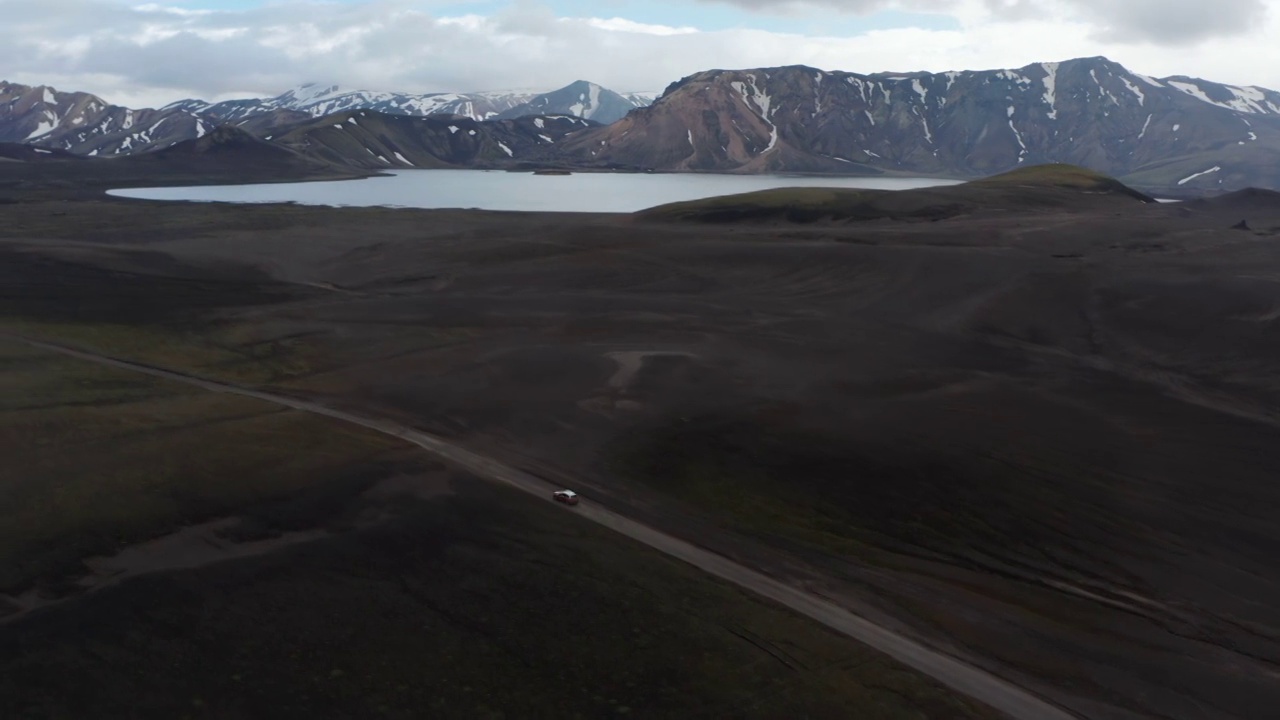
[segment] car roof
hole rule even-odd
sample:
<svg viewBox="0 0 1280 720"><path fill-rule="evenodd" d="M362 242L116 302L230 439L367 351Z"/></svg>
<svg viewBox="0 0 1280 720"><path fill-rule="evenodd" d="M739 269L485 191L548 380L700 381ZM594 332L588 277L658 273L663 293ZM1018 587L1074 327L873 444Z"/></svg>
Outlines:
<svg viewBox="0 0 1280 720"><path fill-rule="evenodd" d="M572 496L576 496L576 493L570 490L560 490L555 492L555 494L560 495Z"/></svg>

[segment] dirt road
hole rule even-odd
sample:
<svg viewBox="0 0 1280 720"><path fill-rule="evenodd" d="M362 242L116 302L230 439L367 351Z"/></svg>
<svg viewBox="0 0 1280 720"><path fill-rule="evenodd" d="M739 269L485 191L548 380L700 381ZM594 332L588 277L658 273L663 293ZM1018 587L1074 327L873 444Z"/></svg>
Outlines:
<svg viewBox="0 0 1280 720"><path fill-rule="evenodd" d="M1000 678L877 625L815 595L803 591L696 546L660 532L585 500L572 512L717 577L776 602L874 648L956 690L1020 720L1071 720L1073 715ZM212 392L231 393L358 425L408 441L478 476L516 488L549 502L555 487L538 478L428 434L389 421L357 415L299 399L239 387L0 332L0 337L90 362L193 385Z"/></svg>

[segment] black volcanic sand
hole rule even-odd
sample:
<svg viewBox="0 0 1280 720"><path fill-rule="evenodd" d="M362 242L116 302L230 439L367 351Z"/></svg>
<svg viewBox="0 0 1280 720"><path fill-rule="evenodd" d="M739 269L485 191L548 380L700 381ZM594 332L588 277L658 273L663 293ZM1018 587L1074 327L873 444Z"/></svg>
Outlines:
<svg viewBox="0 0 1280 720"><path fill-rule="evenodd" d="M662 528L843 599L865 614L1017 680L1090 718L1264 718L1280 704L1280 363L1280 204L1261 192L1172 206L1062 191L1050 202L1021 205L1015 189L941 218L686 223L636 217L35 200L0 206L4 328L135 359L307 395L405 420L565 483ZM394 671L331 662L348 645L329 624L358 636L387 613L408 613L350 588L307 602L342 559L368 566L369 578L418 599L433 567L387 549L467 530L448 543L502 543L480 519L481 533L445 513L410 531L387 523L287 552L171 575L154 575L0 626L6 692L54 691L35 679L103 663L173 657L173 694L206 704L215 693L239 698L210 717L252 716L260 704L231 685L253 671L307 696L288 707L362 714L360 705L315 705L336 692L324 677L388 676L386 689L351 685L350 702L409 684ZM254 658L256 637L280 649L322 625L327 627L287 668L234 670L233 657ZM111 672L77 670L66 675L101 702L118 703L135 687ZM468 510L520 513L521 502L477 489ZM156 639L192 627L196 619L223 640L204 645ZM31 704L19 704L34 718L84 710L80 706ZM441 576L464 585L499 576L486 565L468 581L455 567ZM518 583L499 588L507 599L543 591ZM286 630L275 621L291 606L307 607ZM489 620L469 616L450 621L479 633ZM535 673L512 685L524 692L550 680ZM115 627L76 639L98 617ZM643 688L675 687L645 674ZM344 570L342 587L367 582ZM498 589L474 588L483 605ZM651 717L679 706L653 703ZM147 708L172 717L174 704Z"/></svg>
<svg viewBox="0 0 1280 720"><path fill-rule="evenodd" d="M634 547L606 531L565 522L564 510L435 469L443 496L428 500L400 498L384 507L386 515L318 540L200 569L143 576L79 602L56 606L0 628L0 712L7 718L412 718L783 717L844 718L853 707L874 718L993 718L997 715L949 694L875 652L700 576L693 570Z"/></svg>

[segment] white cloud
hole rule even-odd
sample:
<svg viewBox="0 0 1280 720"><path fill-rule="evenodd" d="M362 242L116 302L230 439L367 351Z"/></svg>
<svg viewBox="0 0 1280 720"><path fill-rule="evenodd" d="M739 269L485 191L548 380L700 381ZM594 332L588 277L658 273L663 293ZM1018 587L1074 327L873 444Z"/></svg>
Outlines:
<svg viewBox="0 0 1280 720"><path fill-rule="evenodd" d="M1136 40L1155 43L1184 45L1209 38L1244 34L1261 22L1267 14L1267 0L1094 0L984 0L989 12L1006 17L1023 20L1048 16L1069 17L1094 27L1100 36L1121 42ZM921 12L954 12L966 4L965 0L699 0L705 3L731 5L755 12L792 15L820 12L834 12L863 15L888 9Z"/></svg>
<svg viewBox="0 0 1280 720"><path fill-rule="evenodd" d="M1180 46L1195 44L1209 39L1246 35L1263 23L1269 15L1266 0L1106 0L986 0L993 12L1010 14L1022 18L1049 15L1067 17L1091 26L1099 38L1115 43L1136 42Z"/></svg>
<svg viewBox="0 0 1280 720"><path fill-rule="evenodd" d="M590 18L586 21L593 27L606 31L625 32L662 36L691 34L699 32L697 28L689 26L676 27L652 24L645 24L622 18Z"/></svg>
<svg viewBox="0 0 1280 720"><path fill-rule="evenodd" d="M1104 54L1140 72L1156 75L1187 74L1233 83L1280 87L1280 46L1267 40L1280 35L1275 14L1248 15L1254 24L1241 32L1233 19L1191 41L1183 20L1150 19L1164 31L1124 32L1145 17L1109 7L1134 6L1097 0L913 0L906 2L808 0L864 10L890 6L947 10L959 29L939 30L906 27L871 31L851 37L806 36L743 28L704 33L677 21L665 26L615 17L564 18L535 2L518 2L493 15L467 14L440 18L419 1L389 0L359 4L302 1L233 12L197 11L157 4L130 7L114 0L45 0L6 5L0 31L0 65L9 80L92 91L115 103L156 106L188 95L214 99L250 95L273 95L309 80L352 87L424 92L557 87L585 78L619 90L657 90L697 70L802 64L861 72L1015 67L1038 61ZM1219 6L1249 13L1256 0L1219 0ZM1160 7L1178 7L1176 0L1166 0ZM743 1L762 8L772 3Z"/></svg>
<svg viewBox="0 0 1280 720"><path fill-rule="evenodd" d="M852 14L867 14L888 9L932 12L949 10L957 4L955 0L699 0L705 2L736 6L751 11L790 15L797 15L817 11L828 12L833 11Z"/></svg>

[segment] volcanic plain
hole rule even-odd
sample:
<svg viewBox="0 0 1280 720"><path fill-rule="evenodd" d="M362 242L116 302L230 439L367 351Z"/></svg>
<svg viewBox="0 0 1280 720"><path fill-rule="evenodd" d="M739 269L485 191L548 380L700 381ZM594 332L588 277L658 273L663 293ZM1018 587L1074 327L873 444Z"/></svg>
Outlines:
<svg viewBox="0 0 1280 720"><path fill-rule="evenodd" d="M0 208L0 452L0 717L868 717L997 717L993 711L843 636L574 518L574 511L516 495L385 436L259 402L94 365L22 343L32 339L395 420L573 489L594 502L812 592L1088 718L1265 719L1280 705L1280 196L1259 191L1166 205L1073 169L1051 167L944 189L895 192L787 191L674 206L626 216L163 203L104 199L69 178L33 191L10 187Z"/></svg>

